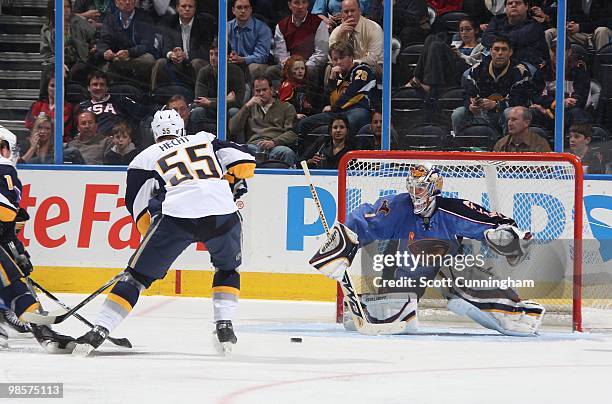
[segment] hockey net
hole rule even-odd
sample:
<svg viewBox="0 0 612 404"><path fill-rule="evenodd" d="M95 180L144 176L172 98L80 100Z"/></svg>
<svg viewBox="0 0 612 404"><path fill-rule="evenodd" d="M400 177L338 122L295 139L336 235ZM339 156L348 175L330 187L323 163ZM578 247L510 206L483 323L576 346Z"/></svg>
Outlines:
<svg viewBox="0 0 612 404"><path fill-rule="evenodd" d="M465 199L515 219L520 229L532 231L535 240L526 260L517 268L511 268L503 257L491 257L490 251L479 242L465 239L463 243L473 252L483 252L497 277L521 280L531 280L532 286L516 289L521 298L537 301L546 307L545 323L570 325L574 330L612 328L611 270L596 256L597 246L593 245L583 260L583 234L589 235L588 228L583 229L583 211L582 166L574 156L560 153L495 153L380 151L355 151L347 154L340 163L338 196L339 220L345 223L346 217L362 203L372 203L386 195L406 192L406 178L411 167L417 164L427 163L435 165L444 179L442 196ZM379 275L370 264L363 264L365 252L363 247L350 269L358 293L378 293L372 279ZM426 319L445 308L446 302L434 288L429 288L419 303L419 316ZM374 250L389 253L389 240L376 240ZM342 319L342 294L338 288L337 321Z"/></svg>

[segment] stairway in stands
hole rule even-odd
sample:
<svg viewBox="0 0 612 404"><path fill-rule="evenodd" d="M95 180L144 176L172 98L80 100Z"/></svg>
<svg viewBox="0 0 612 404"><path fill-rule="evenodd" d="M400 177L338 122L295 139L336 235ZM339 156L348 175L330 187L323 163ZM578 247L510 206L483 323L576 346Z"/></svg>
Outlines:
<svg viewBox="0 0 612 404"><path fill-rule="evenodd" d="M2 7L0 11L0 124L17 135L20 142L28 135L28 131L23 127L23 122L31 103L38 98L39 93L42 59L39 52L40 42L40 31L45 19L47 0L0 0Z"/></svg>

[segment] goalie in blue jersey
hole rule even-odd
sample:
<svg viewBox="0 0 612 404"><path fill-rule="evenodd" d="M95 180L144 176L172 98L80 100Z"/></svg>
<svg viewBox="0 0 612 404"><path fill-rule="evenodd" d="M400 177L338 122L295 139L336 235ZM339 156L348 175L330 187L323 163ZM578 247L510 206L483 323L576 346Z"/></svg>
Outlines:
<svg viewBox="0 0 612 404"><path fill-rule="evenodd" d="M309 262L322 273L333 279L340 281L351 264L358 249L375 251L371 254L362 254L362 268L368 265L368 256L383 276L367 279L375 285L376 293L363 293L358 297L370 321L378 324L397 321L399 317L406 322L406 331L416 330L418 301L429 287L436 286L446 300L448 309L456 314L465 315L485 327L507 335L526 336L537 334L545 311L543 305L521 299L511 287L469 287L474 279L489 281L493 284L500 280L483 261L474 260L470 264L458 259L464 252L465 238L481 241L498 255L504 258L510 268L515 267L523 261L532 239L531 232L520 230L513 219L466 200L441 196L443 178L435 166L415 165L410 170L406 185L407 192L382 197L372 204L364 203L350 213L345 224L336 223L332 231L333 235ZM380 254L380 241L384 246L384 253Z"/></svg>

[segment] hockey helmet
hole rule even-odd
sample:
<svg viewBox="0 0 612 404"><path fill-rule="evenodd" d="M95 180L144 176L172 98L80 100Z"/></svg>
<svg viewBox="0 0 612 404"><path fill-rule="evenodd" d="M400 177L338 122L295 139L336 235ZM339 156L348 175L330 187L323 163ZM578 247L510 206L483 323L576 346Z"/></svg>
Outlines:
<svg viewBox="0 0 612 404"><path fill-rule="evenodd" d="M436 196L441 193L443 184L443 178L434 166L426 164L418 164L410 167L410 172L407 178L406 187L413 203L415 214L423 213L431 204Z"/></svg>
<svg viewBox="0 0 612 404"><path fill-rule="evenodd" d="M4 127L0 126L0 141L4 140L8 143L11 154L8 158L13 164L16 164L19 158L20 147L18 145L16 136L10 131Z"/></svg>
<svg viewBox="0 0 612 404"><path fill-rule="evenodd" d="M178 112L172 109L164 109L166 110L157 111L154 116L151 126L153 133L154 141L163 136L171 136L178 137L184 135L184 122Z"/></svg>

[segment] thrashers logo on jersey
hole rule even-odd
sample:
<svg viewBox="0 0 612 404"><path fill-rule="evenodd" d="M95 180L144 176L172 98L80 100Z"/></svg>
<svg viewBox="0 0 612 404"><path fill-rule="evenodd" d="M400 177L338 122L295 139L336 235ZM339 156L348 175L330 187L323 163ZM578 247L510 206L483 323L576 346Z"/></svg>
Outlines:
<svg viewBox="0 0 612 404"><path fill-rule="evenodd" d="M383 213L385 216L389 214L390 213L390 209L388 201L386 199L381 202L381 205L378 209L376 213Z"/></svg>

